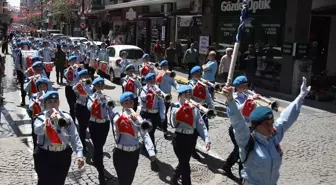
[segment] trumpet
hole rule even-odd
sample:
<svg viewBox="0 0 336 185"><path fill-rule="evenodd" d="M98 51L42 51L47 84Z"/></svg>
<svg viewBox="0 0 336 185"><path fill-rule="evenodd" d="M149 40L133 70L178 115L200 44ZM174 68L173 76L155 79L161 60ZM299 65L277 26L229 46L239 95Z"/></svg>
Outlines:
<svg viewBox="0 0 336 185"><path fill-rule="evenodd" d="M35 79L35 80L41 77L41 74L36 74L27 78L30 79L28 80Z"/></svg>
<svg viewBox="0 0 336 185"><path fill-rule="evenodd" d="M209 82L209 81L202 78L198 79L203 83L207 85L208 86L212 87L217 91L219 91L221 88L220 84L216 84Z"/></svg>
<svg viewBox="0 0 336 185"><path fill-rule="evenodd" d="M82 82L83 80L86 85L91 85L92 83L92 82L90 78L86 78L82 79Z"/></svg>
<svg viewBox="0 0 336 185"><path fill-rule="evenodd" d="M191 99L187 100L189 104L190 104L194 107L198 109L199 109L199 111L207 115L208 119L212 119L216 117L217 116L217 112L215 110L211 109L209 109L203 106L195 101ZM199 106L194 106L196 104Z"/></svg>
<svg viewBox="0 0 336 185"><path fill-rule="evenodd" d="M172 100L172 95L171 94L167 94L165 93L160 89L159 88L160 92L161 93L157 93L154 88L153 92L155 95L156 96L159 98L164 99L164 101L168 103L169 102Z"/></svg>
<svg viewBox="0 0 336 185"><path fill-rule="evenodd" d="M55 118L54 123L56 123L57 127L60 128L68 128L70 125L70 121L67 119L63 117L59 114L59 110L58 112L54 107L51 111L52 111L52 114L56 114L56 120Z"/></svg>
<svg viewBox="0 0 336 185"><path fill-rule="evenodd" d="M277 101L273 101L268 99L268 98L262 96L258 97L260 98L260 100L266 103L270 106L272 110L277 111L278 111L279 106ZM253 96L253 95L257 94L256 93L250 90L247 90L247 93Z"/></svg>
<svg viewBox="0 0 336 185"><path fill-rule="evenodd" d="M101 95L97 98L95 99L98 99L98 103L103 105L103 107L106 106L108 108L114 108L116 104L115 103L110 96L104 95L103 94ZM88 96L91 101L94 101L91 96ZM102 100L104 99L108 100L106 102Z"/></svg>
<svg viewBox="0 0 336 185"><path fill-rule="evenodd" d="M146 120L143 119L140 115L136 114L137 116L137 121L141 124L136 126L138 126L143 130L148 132L151 131L151 130L153 127L152 123L150 121ZM130 115L135 113L135 111L131 108L125 108L124 110L130 120L131 120L130 117Z"/></svg>
<svg viewBox="0 0 336 185"><path fill-rule="evenodd" d="M176 73L172 71L166 70L165 69L165 73L169 75L171 78L175 78L176 77Z"/></svg>

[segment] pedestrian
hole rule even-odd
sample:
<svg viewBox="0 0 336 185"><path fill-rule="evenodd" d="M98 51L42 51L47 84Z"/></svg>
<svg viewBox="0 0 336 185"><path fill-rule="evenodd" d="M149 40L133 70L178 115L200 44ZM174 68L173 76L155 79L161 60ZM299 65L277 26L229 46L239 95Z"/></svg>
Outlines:
<svg viewBox="0 0 336 185"><path fill-rule="evenodd" d="M96 92L89 96L87 107L90 113L89 124L89 131L93 146L93 161L96 168L98 172L99 176L98 175L100 185L105 185L106 183L104 174L103 155L103 148L105 144L110 127L110 119L113 119L114 115L109 115L109 113L113 113L112 110L114 107L113 103L107 96L103 94L104 86L104 79L98 76L93 82L93 86Z"/></svg>
<svg viewBox="0 0 336 185"><path fill-rule="evenodd" d="M14 65L14 69L15 71L14 76L17 75L18 80L20 84L21 96L21 102L20 106L25 106L26 104L25 102L26 92L24 89L25 77L24 72L26 69L27 68L26 61L27 60L23 59L22 51L26 51L30 50L29 43L26 41L22 41L17 45L22 48L18 51L17 57L15 57Z"/></svg>
<svg viewBox="0 0 336 185"><path fill-rule="evenodd" d="M218 76L222 77L223 81L225 82L227 80L228 76L228 71L229 73L232 57L233 49L231 48L227 48L226 50L226 54L221 58L218 71Z"/></svg>
<svg viewBox="0 0 336 185"><path fill-rule="evenodd" d="M131 185L133 181L138 164L139 157L140 153L140 145L138 136L141 135L143 142L148 153L151 161L154 162L157 160L155 154L153 143L148 133L150 129L150 122L144 121L138 114L131 110L134 106L134 94L130 92L124 92L120 97L120 102L124 111L116 113L112 124L114 136L116 144L113 153L113 163L118 177L119 185Z"/></svg>
<svg viewBox="0 0 336 185"><path fill-rule="evenodd" d="M73 151L76 153L78 168L82 168L84 166L84 162L82 150L82 144L80 140L74 123L71 117L68 113L64 112L59 109L59 95L57 91L48 91L43 97L43 105L45 109L41 114L37 115L33 122L34 126L34 131L37 136L37 146L34 152L34 164L38 179L38 185L64 185L71 163L71 157Z"/></svg>
<svg viewBox="0 0 336 185"><path fill-rule="evenodd" d="M8 36L4 36L3 38L2 45L2 53L5 55L9 54L8 53L8 42L9 42L8 38L9 40Z"/></svg>
<svg viewBox="0 0 336 185"><path fill-rule="evenodd" d="M59 43L57 46L57 52L55 54L55 61L56 71L56 75L57 83L59 83L63 84L64 69L66 65L66 59L67 61L66 54L61 48L61 46Z"/></svg>
<svg viewBox="0 0 336 185"><path fill-rule="evenodd" d="M91 79L89 75L89 73L87 69L83 69L77 73L78 82L73 87L73 92L74 90L76 96L75 113L76 117L78 121L79 130L79 134L81 141L83 145L83 152L85 156L87 152L86 143L85 138L86 140L86 131L89 125L90 113L87 108L88 96L92 95L93 94L92 89Z"/></svg>
<svg viewBox="0 0 336 185"><path fill-rule="evenodd" d="M294 101L283 111L278 119L274 121L274 116L272 110L268 107L264 106L260 106L254 109L250 115L249 119L250 119L252 127L252 134L245 120L235 102L233 96L233 87L223 87L223 93L227 99L229 116L234 130L236 140L239 147L239 151L243 164L243 168L241 172L244 185L251 185L255 184L262 185L276 185L279 178L279 172L282 161L283 153L280 144L284 136L284 134L294 123L297 119L299 115L301 107L305 98L309 92L311 87L306 87L306 80L303 76L303 80L300 93Z"/></svg>
<svg viewBox="0 0 336 185"><path fill-rule="evenodd" d="M128 53L126 51L122 51L120 54L122 59L121 60L119 64L121 75L120 77L122 78L126 76L126 72L125 70L126 66L127 66L132 63L132 62L127 59Z"/></svg>
<svg viewBox="0 0 336 185"><path fill-rule="evenodd" d="M190 103L190 99L192 98L192 88L188 85L183 85L178 88L178 103L172 104L171 116L175 128L175 132L173 138L173 146L174 152L178 159L178 164L174 172L172 180L172 185L178 185L178 180L182 175L182 185L191 185L191 177L190 162L191 156L196 146L198 134L206 144L206 151L209 151L211 146L210 139L208 135L208 132L198 108L196 108L200 105Z"/></svg>
<svg viewBox="0 0 336 185"><path fill-rule="evenodd" d="M152 51L154 54L156 62L155 60L156 64L157 63L161 61L162 59L162 47L160 43L160 40L157 40L152 50Z"/></svg>
<svg viewBox="0 0 336 185"><path fill-rule="evenodd" d="M190 46L190 48L186 50L185 55L184 53L183 63L188 66L188 71L189 71L195 66L199 65L199 55L197 51L194 47L194 43L193 42ZM189 72L189 76L188 78L189 80L191 76Z"/></svg>
<svg viewBox="0 0 336 185"><path fill-rule="evenodd" d="M180 87L179 86L178 84L172 75L172 71L168 71L169 66L168 68L169 62L166 60L164 60L160 63L160 67L161 69L158 74L156 79L156 83L157 83L159 87L162 92L169 96L171 96L171 90L173 86L176 90ZM167 139L168 139L168 129L167 131L168 125L168 118L167 114L169 109L171 106L171 100L169 100L165 99L165 105L166 109L165 112L166 114L164 122L162 122L162 126L161 127L164 133L164 138Z"/></svg>
<svg viewBox="0 0 336 185"><path fill-rule="evenodd" d="M137 112L138 104L139 98L138 100L138 95L140 91L142 88L141 80L135 73L135 67L131 64L129 64L125 69L126 72L126 76L121 79L121 84L125 92L129 92L133 93L134 97L134 105L133 109L136 113Z"/></svg>
<svg viewBox="0 0 336 185"><path fill-rule="evenodd" d="M249 85L250 89L253 89L255 85L255 76L257 68L257 57L256 57L253 45L249 45L248 47L248 51L245 52L243 56L244 56L244 58L246 69L246 75L249 80Z"/></svg>
<svg viewBox="0 0 336 185"><path fill-rule="evenodd" d="M176 47L176 51L178 66L181 67L182 67L183 49L181 43L180 39L179 41L178 39L176 42L175 49Z"/></svg>
<svg viewBox="0 0 336 185"><path fill-rule="evenodd" d="M172 71L175 64L175 59L177 55L176 54L176 49L174 47L174 43L172 42L170 42L169 47L166 49L165 54L165 58L168 62L169 70Z"/></svg>
<svg viewBox="0 0 336 185"><path fill-rule="evenodd" d="M202 72L203 70L202 77L203 79L208 81L214 84L215 84L215 77L217 72L218 66L216 59L216 52L212 51L209 54L208 58L209 60L206 64L202 65ZM214 87L210 86L208 87L209 91L209 92L213 99L214 99L214 95L215 95L214 91Z"/></svg>

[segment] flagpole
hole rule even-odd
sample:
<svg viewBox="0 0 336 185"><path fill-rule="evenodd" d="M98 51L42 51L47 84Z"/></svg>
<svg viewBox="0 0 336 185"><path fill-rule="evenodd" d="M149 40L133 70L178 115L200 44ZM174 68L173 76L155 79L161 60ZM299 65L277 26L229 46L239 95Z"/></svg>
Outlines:
<svg viewBox="0 0 336 185"><path fill-rule="evenodd" d="M227 80L226 84L229 85L232 83L235 69L235 67L239 51L240 44L241 40L241 34L245 24L247 20L247 16L248 8L247 0L244 0L243 2L240 19L240 23L238 28L237 30L236 41L234 47L230 66Z"/></svg>

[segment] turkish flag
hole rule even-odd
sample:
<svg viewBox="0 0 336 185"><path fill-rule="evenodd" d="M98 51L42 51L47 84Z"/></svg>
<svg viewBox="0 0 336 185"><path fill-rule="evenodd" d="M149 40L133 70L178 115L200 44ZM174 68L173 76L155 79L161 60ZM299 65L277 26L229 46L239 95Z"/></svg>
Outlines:
<svg viewBox="0 0 336 185"><path fill-rule="evenodd" d="M125 115L121 115L117 120L116 123L117 131L118 129L119 133L128 134L134 137L136 137L136 135L131 122L130 121Z"/></svg>
<svg viewBox="0 0 336 185"><path fill-rule="evenodd" d="M96 118L99 119L103 119L102 116L102 109L101 111L102 107L101 105L98 101L98 99L95 99L93 102L92 106L91 104L91 115Z"/></svg>
<svg viewBox="0 0 336 185"><path fill-rule="evenodd" d="M197 82L193 89L193 96L198 98L204 101L206 98L206 91L207 93L206 89L207 87L203 84L199 82Z"/></svg>
<svg viewBox="0 0 336 185"><path fill-rule="evenodd" d="M164 73L166 72L163 71L159 72L159 73L156 77L156 81L158 84L162 84L164 75L166 74Z"/></svg>
<svg viewBox="0 0 336 185"><path fill-rule="evenodd" d="M32 56L27 56L26 59L26 67L29 68L31 67L33 63L32 62Z"/></svg>
<svg viewBox="0 0 336 185"><path fill-rule="evenodd" d="M146 94L146 108L148 109L152 109L155 102L155 95L153 91L152 90L148 90Z"/></svg>
<svg viewBox="0 0 336 185"><path fill-rule="evenodd" d="M45 129L46 135L49 141L53 144L63 144L62 140L59 137L55 129L51 123L52 122L48 119L46 119L45 124Z"/></svg>
<svg viewBox="0 0 336 185"><path fill-rule="evenodd" d="M53 63L51 62L45 62L45 67L47 72L51 72L53 68Z"/></svg>
<svg viewBox="0 0 336 185"><path fill-rule="evenodd" d="M105 73L107 73L108 65L108 63L104 61L100 61L99 66L99 70Z"/></svg>
<svg viewBox="0 0 336 185"><path fill-rule="evenodd" d="M131 93L135 94L135 84L133 79L128 79L125 86L125 92L133 92Z"/></svg>
<svg viewBox="0 0 336 185"><path fill-rule="evenodd" d="M243 106L241 110L242 115L246 117L246 118L250 118L249 117L251 113L256 107L257 106L256 102L252 99L246 99Z"/></svg>
<svg viewBox="0 0 336 185"><path fill-rule="evenodd" d="M176 113L176 118L177 122L179 122L187 124L190 128L194 128L194 118L193 107L188 103L183 103L181 107L180 107Z"/></svg>
<svg viewBox="0 0 336 185"><path fill-rule="evenodd" d="M67 80L71 82L74 81L74 69L71 67L69 67L67 74Z"/></svg>
<svg viewBox="0 0 336 185"><path fill-rule="evenodd" d="M38 90L36 85L35 78L32 78L30 84L30 93L33 94L38 92Z"/></svg>
<svg viewBox="0 0 336 185"><path fill-rule="evenodd" d="M83 83L78 82L75 86L75 90L80 94L78 95L84 96L88 96L88 94L82 84Z"/></svg>
<svg viewBox="0 0 336 185"><path fill-rule="evenodd" d="M42 109L39 103L38 102L34 102L33 105L32 116L34 119L35 115L36 115L41 113L42 111Z"/></svg>
<svg viewBox="0 0 336 185"><path fill-rule="evenodd" d="M142 68L140 72L140 74L143 76L145 76L150 72L150 68L146 63Z"/></svg>

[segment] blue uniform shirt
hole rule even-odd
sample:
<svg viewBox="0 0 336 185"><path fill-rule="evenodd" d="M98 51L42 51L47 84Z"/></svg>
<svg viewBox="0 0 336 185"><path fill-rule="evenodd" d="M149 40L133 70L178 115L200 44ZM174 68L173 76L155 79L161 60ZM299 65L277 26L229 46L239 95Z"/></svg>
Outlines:
<svg viewBox="0 0 336 185"><path fill-rule="evenodd" d="M116 123L119 118L121 114L122 113L116 113L114 119L113 117L113 122L112 126L114 133L116 144L119 144L125 146L135 146L139 144L139 134L140 134L150 157L155 156L154 146L148 133L140 129L139 125L141 124L137 121L135 122L131 120L130 121L136 137L131 136L133 135L122 133L120 133L116 126Z"/></svg>
<svg viewBox="0 0 336 185"><path fill-rule="evenodd" d="M72 68L74 74L73 81L70 81L68 77L68 73L71 66L67 68L64 70L64 78L66 79L68 87L69 86L74 86L77 82L77 77L78 79L77 74L78 69L73 67Z"/></svg>
<svg viewBox="0 0 336 185"><path fill-rule="evenodd" d="M165 109L166 111L164 100L161 98L159 98L156 96L155 95L154 104L152 108L154 110L159 110L160 116L162 121L163 120L165 119ZM148 85L144 85L140 94L141 103L141 107L144 109L146 109L146 96L148 88ZM156 84L154 88L152 88L154 91L159 89L159 88Z"/></svg>
<svg viewBox="0 0 336 185"><path fill-rule="evenodd" d="M241 173L243 179L251 184L260 185L276 185L279 178L279 170L281 165L282 159L282 154L275 147L282 141L284 134L293 124L298 118L303 101L299 96L280 114L280 116L276 121L275 119L274 127L277 133L266 140L263 136L256 131L253 132L254 136L254 147L251 152L250 152L246 162L243 164L243 168ZM229 115L233 128L234 128L235 138L239 147L240 157L241 159L245 159L247 154L246 147L250 138L250 131L248 127L235 102L230 100L228 103L228 108L230 108L230 115Z"/></svg>
<svg viewBox="0 0 336 185"><path fill-rule="evenodd" d="M54 54L51 48L47 47L43 48L38 51L38 55L41 57L43 57L43 62L51 62L53 57L54 58L55 58Z"/></svg>
<svg viewBox="0 0 336 185"><path fill-rule="evenodd" d="M142 89L142 85L140 81L138 80L140 79L134 79L134 86L135 84L134 91L136 91L131 93L133 93L135 97L137 97L139 93L139 89L140 90ZM121 79L121 83L124 88L126 87L127 82L130 77L127 75Z"/></svg>
<svg viewBox="0 0 336 185"><path fill-rule="evenodd" d="M193 124L193 129L196 129L200 136L203 140L206 143L210 143L210 139L208 135L208 132L203 119L198 109L197 108L193 108L193 113L194 117ZM173 123L175 128L188 129L190 129L191 128L187 125L183 123L179 122L177 122L176 117L176 112L178 111L182 104L183 103L179 101L179 102L172 105L171 113L172 123Z"/></svg>
<svg viewBox="0 0 336 185"><path fill-rule="evenodd" d="M127 59L122 59L120 63L120 71L121 73L125 73L125 70L126 66L130 65L128 64L133 64Z"/></svg>
<svg viewBox="0 0 336 185"><path fill-rule="evenodd" d="M99 62L100 61L110 62L109 61L109 57L107 53L106 54L106 49L100 49L98 53Z"/></svg>
<svg viewBox="0 0 336 185"><path fill-rule="evenodd" d="M101 117L104 119L100 120L101 122L109 120L109 117L112 118L115 116L110 114L114 114L113 112L108 109L114 109L112 108L107 108L107 105L106 107L108 100L106 99L102 99L101 102L100 111L101 109ZM91 98L88 98L87 107L90 112L91 113L93 102L96 98L99 98L102 94L103 96L103 94L96 92L94 93L89 97ZM90 118L91 119L92 115Z"/></svg>
<svg viewBox="0 0 336 185"><path fill-rule="evenodd" d="M171 93L171 89L172 85L175 89L178 89L179 86L175 79L170 77L168 74L165 74L163 77L162 82L163 83L159 84L159 88L165 93L169 94Z"/></svg>
<svg viewBox="0 0 336 185"><path fill-rule="evenodd" d="M194 97L192 99L198 103L202 104L202 105L206 103L209 108L213 108L214 107L212 98L209 92L208 88L204 88L206 89L206 98L205 102L198 98ZM195 86L198 80L193 78L193 79L190 80L188 84L191 85L192 89L193 88L194 84Z"/></svg>
<svg viewBox="0 0 336 185"><path fill-rule="evenodd" d="M81 55L80 51L76 50L78 51L71 52L73 53L70 55L75 56L76 56L77 60L77 63L82 63L82 53Z"/></svg>
<svg viewBox="0 0 336 185"><path fill-rule="evenodd" d="M213 81L211 82L215 81L215 77L218 67L217 61L209 61L206 65L206 69L211 71L203 71L202 78L206 80Z"/></svg>
<svg viewBox="0 0 336 185"><path fill-rule="evenodd" d="M55 128L56 128L58 135L64 144L69 145L71 145L73 150L76 154L77 157L83 157L83 146L80 139L75 125L71 117L68 113L65 113L60 111L60 115L64 118L68 120L70 120L70 125L67 129L63 128L61 129L57 128L57 126L52 123ZM34 127L34 132L37 136L37 144L43 148L47 148L47 146L52 146L52 145L45 134L45 124L46 118L50 116L49 115L46 110L43 113L37 116L33 123Z"/></svg>
<svg viewBox="0 0 336 185"><path fill-rule="evenodd" d="M39 102L40 108L41 106L42 111L44 111L44 107L43 103L38 99L44 94L41 92L40 92L33 94L29 99L29 105L28 107L30 111L33 111L34 100L35 101Z"/></svg>

